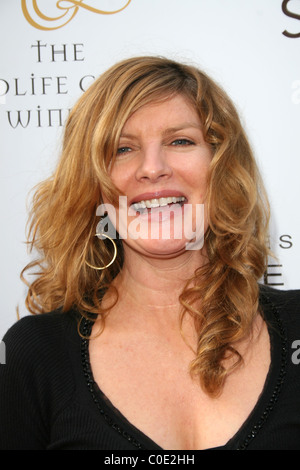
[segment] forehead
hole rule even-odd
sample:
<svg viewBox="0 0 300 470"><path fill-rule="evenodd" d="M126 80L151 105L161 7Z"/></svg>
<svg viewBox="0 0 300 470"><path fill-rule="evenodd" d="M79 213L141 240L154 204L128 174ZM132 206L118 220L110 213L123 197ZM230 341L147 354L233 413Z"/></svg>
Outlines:
<svg viewBox="0 0 300 470"><path fill-rule="evenodd" d="M174 95L176 96L166 98L162 100L148 103L143 105L129 116L122 130L122 135L131 129L136 128L140 129L147 128L163 128L168 127L172 128L192 126L200 127L201 123L199 115L195 107L189 99L182 95Z"/></svg>

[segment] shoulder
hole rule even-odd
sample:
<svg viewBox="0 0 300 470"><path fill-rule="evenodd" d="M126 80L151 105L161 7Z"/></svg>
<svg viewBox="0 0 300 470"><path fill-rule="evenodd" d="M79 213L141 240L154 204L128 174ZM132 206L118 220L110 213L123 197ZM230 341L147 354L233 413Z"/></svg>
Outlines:
<svg viewBox="0 0 300 470"><path fill-rule="evenodd" d="M264 285L260 285L260 304L264 312L269 312L269 319L270 317L270 312L272 316L277 315L284 323L288 324L290 328L294 327L296 332L300 333L300 290L285 290L277 289Z"/></svg>
<svg viewBox="0 0 300 470"><path fill-rule="evenodd" d="M48 313L26 316L17 321L7 332L3 339L6 358L5 364L0 369L0 393L8 393L12 396L34 396L41 403L47 403L51 409L58 409L71 399L75 387L74 378L74 369L72 358L76 353L80 339L77 329L77 317L73 312L63 313L58 311Z"/></svg>
<svg viewBox="0 0 300 470"><path fill-rule="evenodd" d="M268 301L272 303L275 306L279 308L288 308L292 314L293 313L300 314L300 290L286 290L276 289L266 285L260 285L260 300L262 304Z"/></svg>
<svg viewBox="0 0 300 470"><path fill-rule="evenodd" d="M2 427L2 434L0 428L0 445L6 445L10 448L38 448L48 442L50 430L49 426L74 398L76 390L76 382L72 357L78 348L79 340L76 317L72 312L66 313L56 311L51 313L26 316L17 321L7 332L3 339L5 346L6 361L0 368L0 411Z"/></svg>
<svg viewBox="0 0 300 470"><path fill-rule="evenodd" d="M34 337L37 335L48 335L52 333L59 332L64 330L73 323L77 315L72 311L64 313L60 310L56 310L51 312L40 314L24 316L13 324L8 330L3 339L6 338L19 338L25 339L28 337Z"/></svg>
<svg viewBox="0 0 300 470"><path fill-rule="evenodd" d="M59 353L64 342L65 337L67 333L76 329L76 314L72 312L63 313L58 310L52 312L35 315L30 315L23 317L10 327L3 339L6 350L6 360L8 365L13 359L28 363L32 359L35 363L39 360L46 359L48 355L54 352Z"/></svg>

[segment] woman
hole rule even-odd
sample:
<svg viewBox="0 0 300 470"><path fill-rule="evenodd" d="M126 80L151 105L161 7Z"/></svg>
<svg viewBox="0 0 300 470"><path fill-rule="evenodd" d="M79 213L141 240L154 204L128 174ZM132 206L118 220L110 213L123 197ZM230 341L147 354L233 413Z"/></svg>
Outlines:
<svg viewBox="0 0 300 470"><path fill-rule="evenodd" d="M253 155L233 104L221 88L197 68L162 58L138 57L119 62L101 76L74 106L66 125L62 154L54 175L38 186L33 201L29 242L38 253L37 261L26 267L35 269L35 279L29 285L27 303L29 311L37 315L25 317L12 327L4 339L7 350L7 365L0 370L1 448L26 449L289 449L300 449L299 371L286 352L299 336L298 292L276 292L257 283L266 269L267 255L268 205Z"/></svg>

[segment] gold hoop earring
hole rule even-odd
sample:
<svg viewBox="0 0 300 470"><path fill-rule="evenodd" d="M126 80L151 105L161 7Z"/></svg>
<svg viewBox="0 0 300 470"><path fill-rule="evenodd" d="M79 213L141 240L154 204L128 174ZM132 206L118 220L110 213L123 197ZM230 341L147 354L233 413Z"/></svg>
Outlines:
<svg viewBox="0 0 300 470"><path fill-rule="evenodd" d="M105 266L101 267L91 265L91 264L86 261L84 262L91 268L97 270L103 270L107 268L111 265L112 265L116 258L117 254L117 248L116 244L112 238L111 238L107 235L103 233L96 233L95 236L101 237L103 236L110 240L112 243L114 248L114 252L112 260Z"/></svg>

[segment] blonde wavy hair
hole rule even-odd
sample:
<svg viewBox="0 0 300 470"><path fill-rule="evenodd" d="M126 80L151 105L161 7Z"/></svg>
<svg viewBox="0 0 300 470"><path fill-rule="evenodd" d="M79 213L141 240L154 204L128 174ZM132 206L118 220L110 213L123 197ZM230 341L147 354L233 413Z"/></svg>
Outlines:
<svg viewBox="0 0 300 470"><path fill-rule="evenodd" d="M35 188L29 220L28 244L38 257L22 270L21 278L29 285L25 304L31 313L41 313L60 308L64 313L74 307L83 315L94 314L106 316L101 306L101 297L122 268L123 252L120 240L117 261L103 272L90 269L84 261L99 265L106 265L112 257L112 245L95 237L97 221L96 211L104 194L113 204L117 204L119 193L110 180L110 169L113 164L121 131L128 117L140 107L148 103L178 94L185 96L192 102L200 116L206 141L212 146L213 154L208 179L207 202L209 227L205 236L205 246L208 262L197 270L194 276L183 289L180 299L184 313L194 316L198 334L198 343L195 358L191 365L191 373L197 375L204 390L213 397L221 391L227 375L243 361L234 347L234 343L250 334L253 322L259 310L259 292L258 281L265 271L268 253L267 238L269 214L268 203L255 160L235 107L224 91L204 73L196 67L160 57L137 57L121 61L100 76L81 97L71 111L66 124L61 155L54 174ZM229 355L237 356L232 369L224 367L223 360ZM32 282L25 280L24 273L29 270L34 276Z"/></svg>

